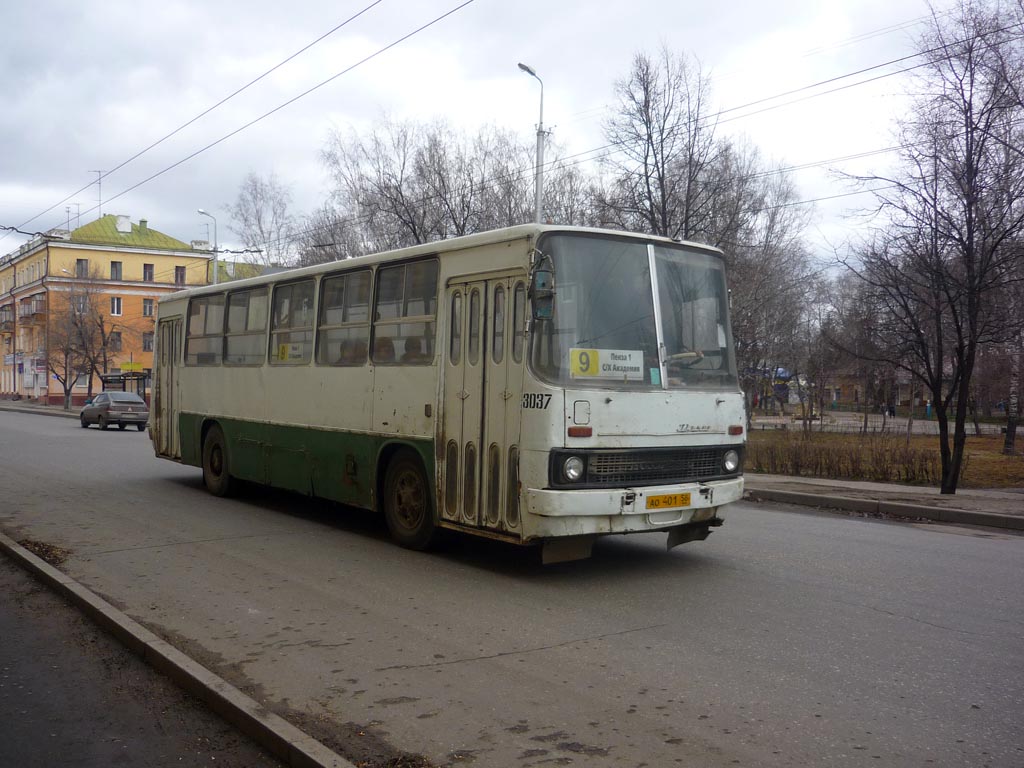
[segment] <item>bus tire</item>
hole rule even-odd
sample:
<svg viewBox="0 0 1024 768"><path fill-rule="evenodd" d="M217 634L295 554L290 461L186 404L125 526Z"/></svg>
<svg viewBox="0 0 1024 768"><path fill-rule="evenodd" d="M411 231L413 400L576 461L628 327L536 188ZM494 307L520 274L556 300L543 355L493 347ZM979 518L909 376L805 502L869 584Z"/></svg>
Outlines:
<svg viewBox="0 0 1024 768"><path fill-rule="evenodd" d="M413 451L406 449L397 453L389 463L385 476L383 500L383 506L386 523L393 539L403 547L415 550L425 550L431 545L436 533L436 527L429 483L418 455Z"/></svg>
<svg viewBox="0 0 1024 768"><path fill-rule="evenodd" d="M219 424L213 424L207 431L203 444L202 458L203 480L206 488L213 495L223 497L231 494L233 487L233 480L230 474L229 457L226 440Z"/></svg>

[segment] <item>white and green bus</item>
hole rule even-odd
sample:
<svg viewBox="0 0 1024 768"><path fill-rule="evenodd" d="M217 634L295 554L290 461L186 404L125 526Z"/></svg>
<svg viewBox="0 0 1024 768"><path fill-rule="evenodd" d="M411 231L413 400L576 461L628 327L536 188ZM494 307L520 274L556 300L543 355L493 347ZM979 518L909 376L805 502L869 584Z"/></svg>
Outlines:
<svg viewBox="0 0 1024 768"><path fill-rule="evenodd" d="M721 507L741 498L745 421L732 341L724 267L720 252L706 246L614 231L539 225L526 225L177 293L160 299L151 428L156 455L201 468L207 490L226 495L237 481L249 481L382 512L392 536L405 547L425 549L440 529L451 529L519 544L541 544L545 562L586 557L597 535L666 531L669 546L706 537L721 521Z"/></svg>

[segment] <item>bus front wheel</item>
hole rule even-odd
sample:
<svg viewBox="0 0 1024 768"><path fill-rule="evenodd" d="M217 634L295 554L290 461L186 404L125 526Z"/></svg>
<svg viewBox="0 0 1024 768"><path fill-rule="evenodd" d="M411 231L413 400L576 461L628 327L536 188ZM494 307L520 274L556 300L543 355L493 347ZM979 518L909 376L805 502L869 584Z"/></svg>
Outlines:
<svg viewBox="0 0 1024 768"><path fill-rule="evenodd" d="M227 445L223 432L219 425L213 424L207 432L203 444L202 462L204 484L209 492L217 496L227 496L231 493L233 484L229 469Z"/></svg>
<svg viewBox="0 0 1024 768"><path fill-rule="evenodd" d="M401 546L416 550L426 550L433 541L436 531L429 484L418 456L413 451L405 450L395 455L389 464L385 478L383 503L385 518L391 535Z"/></svg>

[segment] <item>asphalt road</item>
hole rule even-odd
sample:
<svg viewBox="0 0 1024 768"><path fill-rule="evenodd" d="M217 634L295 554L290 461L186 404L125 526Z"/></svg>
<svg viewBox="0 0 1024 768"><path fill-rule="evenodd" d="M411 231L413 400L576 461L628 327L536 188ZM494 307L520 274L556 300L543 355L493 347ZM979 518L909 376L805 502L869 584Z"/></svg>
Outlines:
<svg viewBox="0 0 1024 768"><path fill-rule="evenodd" d="M0 764L12 768L106 768L113 766L146 766L150 768L183 768L216 765L226 768L283 768L283 764L269 756L105 634L71 606L5 557L0 558Z"/></svg>
<svg viewBox="0 0 1024 768"><path fill-rule="evenodd" d="M590 561L542 567L533 553L483 541L456 539L437 554L417 554L390 545L382 522L369 515L276 492L252 490L239 499L217 500L202 492L199 471L154 459L145 433L81 430L75 421L3 412L0 417L0 527L14 539L29 537L72 550L64 570L259 700L351 758L361 749L423 753L436 763L486 768L553 765L614 766L1022 766L1024 754L1024 537L816 514L770 505L737 505L710 539L665 552L663 534L602 540Z"/></svg>

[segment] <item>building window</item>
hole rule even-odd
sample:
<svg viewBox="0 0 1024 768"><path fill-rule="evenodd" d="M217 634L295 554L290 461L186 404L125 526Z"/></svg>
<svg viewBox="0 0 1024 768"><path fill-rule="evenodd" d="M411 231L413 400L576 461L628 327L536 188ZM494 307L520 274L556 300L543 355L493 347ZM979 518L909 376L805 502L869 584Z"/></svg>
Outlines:
<svg viewBox="0 0 1024 768"><path fill-rule="evenodd" d="M88 296L84 295L75 295L71 297L71 302L74 312L80 315L86 313L88 306Z"/></svg>
<svg viewBox="0 0 1024 768"><path fill-rule="evenodd" d="M184 286L186 282L185 267L183 266L175 266L175 285L180 286Z"/></svg>
<svg viewBox="0 0 1024 768"><path fill-rule="evenodd" d="M76 265L75 276L78 278L87 278L89 271L89 259L76 259Z"/></svg>
<svg viewBox="0 0 1024 768"><path fill-rule="evenodd" d="M144 352L152 352L154 344L154 332L146 332L142 334L142 348Z"/></svg>
<svg viewBox="0 0 1024 768"><path fill-rule="evenodd" d="M148 282L154 282L154 264L143 264L143 281Z"/></svg>
<svg viewBox="0 0 1024 768"><path fill-rule="evenodd" d="M119 281L122 280L122 262L118 261L111 261L110 266L110 279Z"/></svg>
<svg viewBox="0 0 1024 768"><path fill-rule="evenodd" d="M121 351L122 347L122 335L120 331L111 331L108 337L108 347L111 352L117 353Z"/></svg>
<svg viewBox="0 0 1024 768"><path fill-rule="evenodd" d="M154 299L150 298L144 298L143 301L143 313L142 313L144 317L152 317L154 314Z"/></svg>
<svg viewBox="0 0 1024 768"><path fill-rule="evenodd" d="M122 297L111 297L110 302L110 312L111 316L122 316Z"/></svg>

